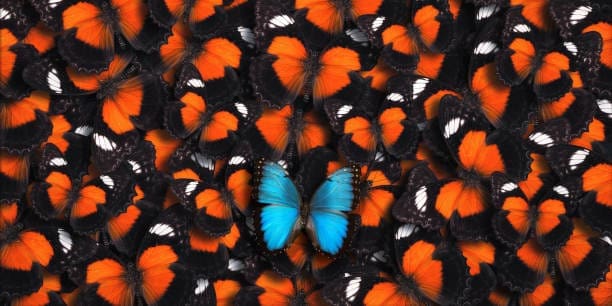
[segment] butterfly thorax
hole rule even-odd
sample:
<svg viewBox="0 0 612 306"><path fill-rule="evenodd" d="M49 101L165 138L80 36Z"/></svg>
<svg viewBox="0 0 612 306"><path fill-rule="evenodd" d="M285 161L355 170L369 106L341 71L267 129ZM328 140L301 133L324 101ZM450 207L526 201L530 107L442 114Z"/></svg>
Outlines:
<svg viewBox="0 0 612 306"><path fill-rule="evenodd" d="M187 60L195 60L197 56L203 55L203 52L205 52L204 47L205 42L202 41L198 39L187 39L186 42L184 54L184 58Z"/></svg>
<svg viewBox="0 0 612 306"><path fill-rule="evenodd" d="M300 215L298 221L296 222L298 226L301 226L301 228L305 228L306 227L306 223L309 217L310 212L309 205L300 204Z"/></svg>
<svg viewBox="0 0 612 306"><path fill-rule="evenodd" d="M23 225L21 223L17 223L17 224L3 228L0 232L0 246L13 241L17 239L19 234L22 230L23 229Z"/></svg>
<svg viewBox="0 0 612 306"><path fill-rule="evenodd" d="M304 67L303 71L305 72L305 79L303 92L305 97L305 100L309 100L308 96L311 96L313 89L314 84L313 83L314 76L316 76L319 71L321 67L319 61L319 57L320 53L315 51L315 52L310 51L307 59L303 63Z"/></svg>
<svg viewBox="0 0 612 306"><path fill-rule="evenodd" d="M464 169L462 166L458 166L457 171L457 176L462 179L465 183L465 185L471 186L480 185L483 178L475 171L473 170Z"/></svg>
<svg viewBox="0 0 612 306"><path fill-rule="evenodd" d="M373 135L382 135L381 127L380 124L377 119L373 119L372 122L370 129L371 129ZM374 151L377 152L378 150Z"/></svg>
<svg viewBox="0 0 612 306"><path fill-rule="evenodd" d="M395 279L398 285L400 293L406 296L414 298L415 296L415 292L414 288L418 288L413 278L407 277L403 274L402 273L398 273L395 277Z"/></svg>
<svg viewBox="0 0 612 306"><path fill-rule="evenodd" d="M352 10L352 4L353 0L332 0L331 2L336 8L338 10L345 20L350 17L354 16L354 12Z"/></svg>
<svg viewBox="0 0 612 306"><path fill-rule="evenodd" d="M362 181L361 181L359 185L359 198L361 199L369 197L369 195L373 185L373 183L371 180L366 179Z"/></svg>
<svg viewBox="0 0 612 306"><path fill-rule="evenodd" d="M301 290L298 290L294 297L291 298L289 304L289 306L306 306L308 305L306 301L306 293Z"/></svg>
<svg viewBox="0 0 612 306"><path fill-rule="evenodd" d="M120 33L120 28L118 23L119 17L115 8L109 3L105 1L101 1L100 4L101 10L102 8L100 17L103 21L104 23L108 25L112 25L113 29L115 33Z"/></svg>
<svg viewBox="0 0 612 306"><path fill-rule="evenodd" d="M81 187L81 183L78 179L74 181L74 182L71 189L67 192L66 198L65 205L63 209L64 210L63 212L66 217L68 217L70 208L78 199L80 196Z"/></svg>
<svg viewBox="0 0 612 306"><path fill-rule="evenodd" d="M142 274L138 269L135 264L131 262L127 264L124 274L122 276L125 281L133 287L138 287L142 284L143 278Z"/></svg>
<svg viewBox="0 0 612 306"><path fill-rule="evenodd" d="M117 93L118 89L118 84L121 80L118 78L113 78L102 83L96 95L98 99L103 99L107 97L112 97Z"/></svg>
<svg viewBox="0 0 612 306"><path fill-rule="evenodd" d="M188 22L190 17L188 12L190 12L196 1L197 0L184 0L184 6L182 13L181 11L183 22L187 23Z"/></svg>

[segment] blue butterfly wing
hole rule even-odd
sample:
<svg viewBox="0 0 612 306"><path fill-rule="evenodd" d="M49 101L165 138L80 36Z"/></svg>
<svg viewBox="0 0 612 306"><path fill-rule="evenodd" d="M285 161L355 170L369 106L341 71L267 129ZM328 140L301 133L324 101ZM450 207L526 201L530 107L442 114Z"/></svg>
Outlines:
<svg viewBox="0 0 612 306"><path fill-rule="evenodd" d="M285 246L293 231L300 212L300 196L293 182L282 167L276 163L268 162L263 165L261 180L258 189L258 202L264 205L261 211L260 216L261 229L263 233L264 242L269 250L277 250L281 249Z"/></svg>
<svg viewBox="0 0 612 306"><path fill-rule="evenodd" d="M324 252L334 255L340 251L348 234L348 229L349 221L347 213L351 211L354 198L353 178L353 174L349 168L341 168L328 177L324 183L316 190L310 202L310 212L308 226L311 237Z"/></svg>

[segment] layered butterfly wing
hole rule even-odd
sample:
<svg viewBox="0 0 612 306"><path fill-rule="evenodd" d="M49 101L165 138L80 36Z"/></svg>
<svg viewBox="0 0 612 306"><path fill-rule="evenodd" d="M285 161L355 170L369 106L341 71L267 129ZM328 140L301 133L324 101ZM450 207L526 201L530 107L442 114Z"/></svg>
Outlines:
<svg viewBox="0 0 612 306"><path fill-rule="evenodd" d="M264 241L268 249L272 251L281 249L286 245L292 233L299 216L301 199L298 191L288 174L278 163L266 162L263 166L261 179L258 192L258 201L265 205L262 209L260 215Z"/></svg>
<svg viewBox="0 0 612 306"><path fill-rule="evenodd" d="M349 217L347 213L352 209L353 202L355 197L353 188L354 178L353 174L349 168L341 168L329 176L325 182L315 191L310 203L310 215L307 226L310 235L313 242L322 250L327 253L334 255L340 251L348 234L349 228Z"/></svg>

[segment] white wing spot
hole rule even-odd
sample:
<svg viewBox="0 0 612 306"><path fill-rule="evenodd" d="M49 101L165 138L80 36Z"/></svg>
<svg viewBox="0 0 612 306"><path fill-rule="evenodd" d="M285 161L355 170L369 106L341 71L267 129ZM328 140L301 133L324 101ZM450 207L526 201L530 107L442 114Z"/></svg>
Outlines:
<svg viewBox="0 0 612 306"><path fill-rule="evenodd" d="M489 17L496 13L500 10L500 7L496 4L491 4L489 5L483 6L479 8L476 17L477 20L481 20Z"/></svg>
<svg viewBox="0 0 612 306"><path fill-rule="evenodd" d="M360 288L361 278L362 277L354 277L356 278L350 280L345 290L345 295L348 301L353 303Z"/></svg>
<svg viewBox="0 0 612 306"><path fill-rule="evenodd" d="M197 78L192 78L187 81L187 85L192 87L195 88L204 88L205 86L204 82L201 79Z"/></svg>
<svg viewBox="0 0 612 306"><path fill-rule="evenodd" d="M279 165L285 170L287 170L288 166L288 165L287 161L283 160L278 160L277 163Z"/></svg>
<svg viewBox="0 0 612 306"><path fill-rule="evenodd" d="M337 110L336 115L337 118L341 118L348 114L353 108L353 106L349 105L343 105Z"/></svg>
<svg viewBox="0 0 612 306"><path fill-rule="evenodd" d="M568 51L573 55L577 55L578 51L578 49L576 45L572 42L567 41L569 42L564 42L563 44Z"/></svg>
<svg viewBox="0 0 612 306"><path fill-rule="evenodd" d="M73 241L71 236L68 232L61 228L59 228L58 231L59 241L62 247L62 251L66 254L71 250L73 245Z"/></svg>
<svg viewBox="0 0 612 306"><path fill-rule="evenodd" d="M465 124L465 120L461 118L457 117L455 117L448 121L444 127L444 138L448 138L456 133L459 129L459 128Z"/></svg>
<svg viewBox="0 0 612 306"><path fill-rule="evenodd" d="M238 260L233 258L230 258L228 264L228 270L233 271L239 271L243 270L246 266L244 262L242 260Z"/></svg>
<svg viewBox="0 0 612 306"><path fill-rule="evenodd" d="M60 157L55 157L50 160L48 164L51 166L65 166L68 164L66 160L64 158Z"/></svg>
<svg viewBox="0 0 612 306"><path fill-rule="evenodd" d="M269 21L268 26L270 28L282 28L291 25L295 23L295 20L291 17L287 15L279 15L274 17Z"/></svg>
<svg viewBox="0 0 612 306"><path fill-rule="evenodd" d="M554 145L554 140L548 135L541 132L535 132L528 137L531 141L539 145L547 147L552 147L550 146Z"/></svg>
<svg viewBox="0 0 612 306"><path fill-rule="evenodd" d="M48 1L49 5L50 8L54 8L58 6L63 0L50 0Z"/></svg>
<svg viewBox="0 0 612 306"><path fill-rule="evenodd" d="M354 41L364 46L367 46L369 41L368 38L365 33L358 29L349 29L345 31L346 35L348 36Z"/></svg>
<svg viewBox="0 0 612 306"><path fill-rule="evenodd" d="M419 231L419 227L413 224L407 223L398 228L395 234L395 239L398 240L408 237L415 233Z"/></svg>
<svg viewBox="0 0 612 306"><path fill-rule="evenodd" d="M420 78L416 80L415 81L412 85L412 98L413 100L417 98L425 89L430 80L426 78Z"/></svg>
<svg viewBox="0 0 612 306"><path fill-rule="evenodd" d="M198 279L197 281L197 285L195 291L194 290L195 295L199 295L203 293L208 288L209 284L209 283L208 279Z"/></svg>
<svg viewBox="0 0 612 306"><path fill-rule="evenodd" d="M76 128L74 132L77 134L84 136L88 136L92 134L93 130L93 127L84 125L85 126L80 126Z"/></svg>
<svg viewBox="0 0 612 306"><path fill-rule="evenodd" d="M608 118L612 119L612 103L610 100L606 99L599 99L596 101L599 109L602 113L606 114Z"/></svg>
<svg viewBox="0 0 612 306"><path fill-rule="evenodd" d="M480 42L474 49L473 53L477 55L485 55L497 52L499 49L496 43L489 41L483 41L485 42Z"/></svg>
<svg viewBox="0 0 612 306"><path fill-rule="evenodd" d="M245 104L237 102L234 104L239 113L244 117L248 117L249 113L248 109Z"/></svg>
<svg viewBox="0 0 612 306"><path fill-rule="evenodd" d="M592 7L586 6L580 6L571 13L570 18L570 24L575 25L587 17L592 10Z"/></svg>
<svg viewBox="0 0 612 306"><path fill-rule="evenodd" d="M174 230L170 225L162 223L157 223L149 229L149 233L154 234L159 236L163 236L174 237L175 235Z"/></svg>
<svg viewBox="0 0 612 306"><path fill-rule="evenodd" d="M512 30L513 30L513 32L523 33L527 33L531 31L530 27L526 24L518 24L514 26Z"/></svg>
<svg viewBox="0 0 612 306"><path fill-rule="evenodd" d="M10 11L6 10L2 8L0 8L0 20L9 20L11 17L11 15Z"/></svg>
<svg viewBox="0 0 612 306"><path fill-rule="evenodd" d="M110 176L106 175L100 175L99 177L105 185L109 187L110 189L114 189L115 185L115 183L113 179Z"/></svg>
<svg viewBox="0 0 612 306"><path fill-rule="evenodd" d="M104 151L113 151L117 148L117 144L116 143L105 136L94 132L93 136L94 142L96 146Z"/></svg>
<svg viewBox="0 0 612 306"><path fill-rule="evenodd" d="M128 160L127 162L131 167L133 172L137 174L141 174L142 173L142 169L141 165L137 162L132 160Z"/></svg>
<svg viewBox="0 0 612 306"><path fill-rule="evenodd" d="M191 155L191 159L195 162L200 166L211 171L214 170L214 161L210 158L201 154L196 152L197 153L195 153Z"/></svg>
<svg viewBox="0 0 612 306"><path fill-rule="evenodd" d="M48 72L47 77L47 82L49 89L50 89L55 93L61 94L63 91L61 87L61 83L60 80L57 75L57 71L54 67Z"/></svg>
<svg viewBox="0 0 612 306"><path fill-rule="evenodd" d="M190 196L197 187L198 186L198 182L194 181L190 181L185 187L184 191L187 196Z"/></svg>
<svg viewBox="0 0 612 306"><path fill-rule="evenodd" d="M384 17L378 17L374 19L371 25L373 31L376 32L381 27L384 22L386 18Z"/></svg>
<svg viewBox="0 0 612 306"><path fill-rule="evenodd" d="M246 163L246 159L242 156L238 155L237 156L233 156L229 161L228 164L231 165L238 165Z"/></svg>
<svg viewBox="0 0 612 306"><path fill-rule="evenodd" d="M516 183L512 182L508 182L504 184L500 187L501 191L505 193L505 192L509 192L514 190L518 188L518 185Z"/></svg>
<svg viewBox="0 0 612 306"><path fill-rule="evenodd" d="M420 213L424 213L426 209L425 205L428 199L427 194L427 187L425 186L421 186L416 192L414 198L414 202L416 207Z"/></svg>
<svg viewBox="0 0 612 306"><path fill-rule="evenodd" d="M241 36L242 40L246 42L251 48L254 47L256 38L254 33L252 29L246 27L240 26L237 29Z"/></svg>
<svg viewBox="0 0 612 306"><path fill-rule="evenodd" d="M403 102L405 101L403 95L402 95L398 93L391 93L386 96L387 101L388 100L394 102Z"/></svg>
<svg viewBox="0 0 612 306"><path fill-rule="evenodd" d="M558 185L554 187L553 186L553 190L558 194L564 197L569 197L569 191L566 187L561 185Z"/></svg>
<svg viewBox="0 0 612 306"><path fill-rule="evenodd" d="M574 152L570 158L569 162L570 168L571 170L575 170L586 158L589 154L589 151L582 149L583 150L578 150Z"/></svg>

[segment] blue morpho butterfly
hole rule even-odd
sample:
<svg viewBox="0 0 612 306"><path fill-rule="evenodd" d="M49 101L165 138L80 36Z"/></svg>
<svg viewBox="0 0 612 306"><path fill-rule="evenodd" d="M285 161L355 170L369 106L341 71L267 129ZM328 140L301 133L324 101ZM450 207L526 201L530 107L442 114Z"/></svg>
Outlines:
<svg viewBox="0 0 612 306"><path fill-rule="evenodd" d="M340 252L349 233L349 213L352 209L355 198L355 170L347 167L338 169L330 175L326 179L316 190L308 203L303 203L302 198L296 186L283 167L274 162L263 162L260 170L259 183L256 197L259 203L263 205L259 213L260 227L266 247L271 251L281 250L291 241L300 230L305 229L310 239L316 248L331 255L336 255Z"/></svg>

